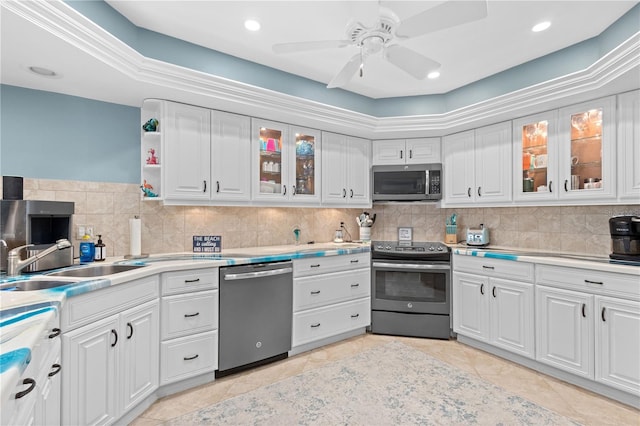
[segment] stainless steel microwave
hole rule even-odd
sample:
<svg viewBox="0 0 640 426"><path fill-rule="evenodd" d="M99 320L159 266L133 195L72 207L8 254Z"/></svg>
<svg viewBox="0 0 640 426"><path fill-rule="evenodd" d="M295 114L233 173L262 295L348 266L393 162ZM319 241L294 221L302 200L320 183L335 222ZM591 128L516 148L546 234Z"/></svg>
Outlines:
<svg viewBox="0 0 640 426"><path fill-rule="evenodd" d="M440 200L442 197L442 163L430 164L388 165L372 166L372 201L429 201Z"/></svg>

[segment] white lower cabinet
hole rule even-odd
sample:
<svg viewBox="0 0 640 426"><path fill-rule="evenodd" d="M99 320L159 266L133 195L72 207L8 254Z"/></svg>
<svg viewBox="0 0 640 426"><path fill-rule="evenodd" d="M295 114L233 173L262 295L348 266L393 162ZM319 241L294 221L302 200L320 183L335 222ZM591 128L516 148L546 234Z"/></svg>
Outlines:
<svg viewBox="0 0 640 426"><path fill-rule="evenodd" d="M69 299L62 316L62 365L66 367L62 376L62 424L86 425L114 423L128 411L154 392L158 386L159 356L159 323L158 278L153 276L119 286L115 286L89 293Z"/></svg>
<svg viewBox="0 0 640 426"><path fill-rule="evenodd" d="M533 319L534 305L533 264L494 259L476 258L454 255L453 291L453 328L456 333L496 346L529 358L534 358L534 323ZM508 277L514 279L505 279L496 277Z"/></svg>
<svg viewBox="0 0 640 426"><path fill-rule="evenodd" d="M165 385L206 373L213 373L218 367L218 305L219 301L218 284L218 268L207 268L203 269L170 272L162 274L161 335L161 347L160 384Z"/></svg>
<svg viewBox="0 0 640 426"><path fill-rule="evenodd" d="M325 339L335 338L341 334L363 330L370 325L371 307L370 300L371 284L370 253L294 260L294 279L292 345L292 352L299 352L323 345Z"/></svg>

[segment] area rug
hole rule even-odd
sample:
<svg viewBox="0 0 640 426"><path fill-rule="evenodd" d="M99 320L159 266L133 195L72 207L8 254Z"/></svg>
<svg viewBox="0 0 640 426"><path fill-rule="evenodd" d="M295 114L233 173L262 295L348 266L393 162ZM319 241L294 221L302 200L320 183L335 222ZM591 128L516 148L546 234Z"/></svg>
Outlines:
<svg viewBox="0 0 640 426"><path fill-rule="evenodd" d="M574 425L578 424L560 415L399 342L391 342L382 346L372 348L359 354L223 401L195 412L174 419L167 424L173 425L415 425Z"/></svg>

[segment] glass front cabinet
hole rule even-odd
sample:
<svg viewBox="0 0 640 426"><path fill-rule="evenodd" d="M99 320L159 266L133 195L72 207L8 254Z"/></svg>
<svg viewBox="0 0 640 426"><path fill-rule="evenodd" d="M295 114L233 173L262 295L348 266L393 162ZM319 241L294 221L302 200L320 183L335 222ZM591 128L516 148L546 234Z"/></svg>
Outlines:
<svg viewBox="0 0 640 426"><path fill-rule="evenodd" d="M281 123L252 119L252 148L255 164L253 164L253 199L277 203L282 202L308 204L320 204L320 194L317 176L320 169L320 131L288 125Z"/></svg>
<svg viewBox="0 0 640 426"><path fill-rule="evenodd" d="M514 162L517 171L514 176L515 199L519 201L553 199L600 199L615 198L616 185L613 167L615 163L615 97L605 98L523 118L513 121L514 147Z"/></svg>

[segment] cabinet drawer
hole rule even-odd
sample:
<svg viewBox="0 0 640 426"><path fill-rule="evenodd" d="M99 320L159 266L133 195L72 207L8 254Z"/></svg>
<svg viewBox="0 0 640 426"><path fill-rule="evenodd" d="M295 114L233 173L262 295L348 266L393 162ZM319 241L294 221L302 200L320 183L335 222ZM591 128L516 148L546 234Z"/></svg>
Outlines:
<svg viewBox="0 0 640 426"><path fill-rule="evenodd" d="M324 256L302 259L295 259L293 262L294 271L293 272L294 277L306 276L332 272L336 272L345 270L370 267L370 252L345 255L332 256L322 257Z"/></svg>
<svg viewBox="0 0 640 426"><path fill-rule="evenodd" d="M305 311L293 314L292 343L293 347L339 334L370 325L370 315L371 309L370 298L366 298Z"/></svg>
<svg viewBox="0 0 640 426"><path fill-rule="evenodd" d="M453 255L453 267L454 271L459 271L499 278L512 279L519 281L534 282L534 264L523 262L462 255Z"/></svg>
<svg viewBox="0 0 640 426"><path fill-rule="evenodd" d="M293 310L296 311L322 306L328 304L370 296L370 283L371 277L370 268L353 271L347 271L294 279Z"/></svg>
<svg viewBox="0 0 640 426"><path fill-rule="evenodd" d="M217 328L218 318L218 290L211 290L209 291L199 292L192 294L185 294L162 297L162 320L161 324L162 334L162 340L213 330Z"/></svg>
<svg viewBox="0 0 640 426"><path fill-rule="evenodd" d="M208 372L212 372L217 369L218 361L218 335L216 330L195 335L175 339L161 343L161 383L162 385L185 379L191 377Z"/></svg>
<svg viewBox="0 0 640 426"><path fill-rule="evenodd" d="M156 298L159 296L158 275L144 278L83 294L69 299L61 311L61 327L63 332L94 322Z"/></svg>
<svg viewBox="0 0 640 426"><path fill-rule="evenodd" d="M162 274L162 295L174 294L202 290L210 290L218 288L218 268L204 268L202 269L171 272Z"/></svg>
<svg viewBox="0 0 640 426"><path fill-rule="evenodd" d="M621 274L609 272L602 272L594 270L548 265L537 265L536 270L536 283L588 292L596 294L603 294L636 300L640 300L640 274L633 275L629 274Z"/></svg>

